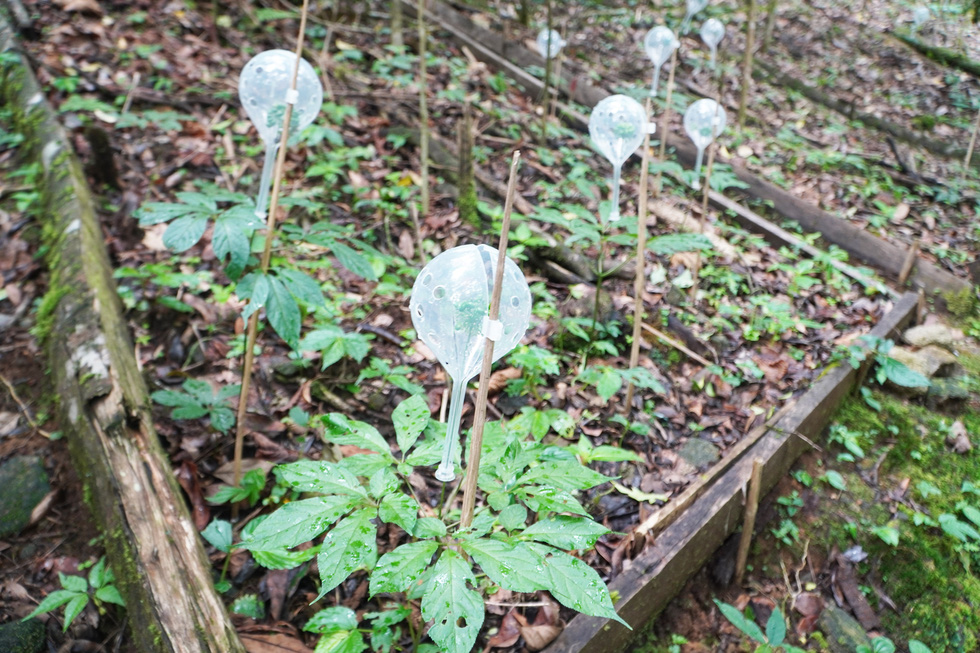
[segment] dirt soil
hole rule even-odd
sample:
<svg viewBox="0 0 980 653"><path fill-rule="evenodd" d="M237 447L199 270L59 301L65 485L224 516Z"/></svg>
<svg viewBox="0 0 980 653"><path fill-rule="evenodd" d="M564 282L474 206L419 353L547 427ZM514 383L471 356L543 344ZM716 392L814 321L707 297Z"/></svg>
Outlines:
<svg viewBox="0 0 980 653"><path fill-rule="evenodd" d="M261 11L293 9L287 4L100 3L27 1L43 37L24 44L51 102L59 108L97 193L107 244L117 268L140 363L152 389L175 389L191 377L219 387L240 382L241 306L207 237L179 258L161 243L166 224L140 228L134 215L142 203L175 201L176 193L212 188L249 193L258 182L259 140L237 105L237 73L255 51L292 45L297 21ZM575 438L632 449L643 458L639 464L607 464L599 469L648 499L638 500L604 485L587 497L594 517L616 532L628 531L696 478L699 470L679 453L689 441L707 442L718 456L793 395L805 390L839 347L870 329L891 303L830 269L737 230L711 211L704 226L732 247L705 255L698 301L690 301L681 280L694 267L690 252L658 254L642 300L668 331L714 363L707 367L659 342L645 342L641 363L665 389L643 392L629 409L577 378L584 347L568 324L589 325L590 285L557 278L533 255L522 265L539 303L526 343L561 353L558 373L542 373L540 391L495 392L494 410L508 418L527 408L565 410L576 422ZM366 245L381 280L368 282L320 251L300 259L332 297L320 320L370 338L370 356L345 358L321 372L319 353L297 361L276 334L265 332L248 420L247 465L256 468L324 452L315 435L287 419L296 407L314 415L339 410L389 432L392 408L418 384L437 416L446 387L444 372L422 347L414 347L406 298L420 259L464 242L479 242L483 226L461 222L452 170L439 166L432 210L421 217L417 233L407 209L418 183L418 153L401 121L417 118L413 30L406 29L409 56L385 51L381 3L360 2L315 13L306 55L326 75L323 129L290 149L285 180L287 195L296 199L287 220L308 225L321 219ZM751 102L749 128L723 146L735 159L811 201L901 242L920 241L924 254L965 277L977 237L971 223L977 177L922 151L911 152L921 176L941 183L911 183L892 157L886 138L779 88L759 83ZM42 596L59 588L57 572L72 573L101 555L96 536L82 516L81 491L62 440L53 439L39 347L31 335L32 311L45 290L30 202L15 144L0 146L4 183L16 191L0 193L3 288L0 316L13 316L0 344L0 371L21 401L0 390L0 412L21 415L10 433L0 434L0 460L19 453L42 456L56 492L32 528L0 543L0 614L13 619L30 612ZM503 183L512 149L524 150L520 195L567 218L574 206L593 216L606 192L608 165L589 149L587 136L553 123L546 148L535 147L535 102L437 32L432 36L429 95L435 134L455 143L464 96L475 97L477 165ZM838 9L811 4L778 18L780 33L766 58L804 80L836 61L865 62L875 78L854 77L852 68L835 71L851 83L829 85L852 102L869 85L888 118L911 126L919 115L941 115L934 138L961 137L975 110L976 82L903 51L889 38L831 37L804 25L839 23ZM564 18L570 38L568 66L590 69L613 90L621 79L642 86L649 74L635 44L654 21L627 9L610 8L608 14L573 10ZM227 482L232 440L207 420L174 420L158 405L158 428L201 527L229 512L204 500ZM236 617L243 632L273 632L312 644L300 631L316 589L308 577L265 571L241 551L230 560L231 598L253 592L278 609L263 620ZM68 642L90 642L93 650L127 650L121 622L113 611L101 616L92 608L67 635ZM604 339L621 345L633 304L630 278L608 280L600 323L611 325ZM608 580L639 550L629 537L607 536L586 559ZM678 78L688 89L714 86L693 34L685 38ZM663 200L688 229L701 223L700 197L670 183ZM722 60L724 105L738 105L735 57L740 40L729 26L732 49ZM332 600L366 610L364 581L343 585ZM626 349L588 350L592 364L625 367ZM636 162L624 176L624 215L635 215ZM910 84L915 106L897 101L881 80ZM519 609L530 620L547 611L552 626L573 615L535 606ZM622 233L607 250L619 262L630 257L630 238ZM547 599L516 596L490 611L502 618L508 607ZM730 3L709 10L729 23L742 20ZM861 13L862 34L878 33L886 24ZM442 485L427 477L420 491L437 503ZM587 242L577 245L586 261L598 259L602 250ZM545 226L565 242L574 231L559 222ZM534 240L518 226L517 245L533 253ZM48 620L52 641L61 643L59 614ZM523 366L512 359L501 365L514 381ZM689 629L693 633L715 617L692 615ZM364 370L383 363L389 371L365 380ZM680 228L660 219L654 237ZM481 200L496 208L501 199L481 191ZM225 556L211 549L217 577Z"/></svg>

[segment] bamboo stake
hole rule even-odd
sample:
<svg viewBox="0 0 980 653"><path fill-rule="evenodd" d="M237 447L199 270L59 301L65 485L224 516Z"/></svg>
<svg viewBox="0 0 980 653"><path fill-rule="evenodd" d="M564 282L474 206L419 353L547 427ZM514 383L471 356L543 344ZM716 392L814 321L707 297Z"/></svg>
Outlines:
<svg viewBox="0 0 980 653"><path fill-rule="evenodd" d="M669 125L672 115L672 96L674 85L676 63L677 61L677 47L672 52L663 114L661 123L660 134L660 145L658 159L661 163L665 160L666 144ZM654 184L653 193L653 198L659 198L662 190L663 167L660 166L656 175Z"/></svg>
<svg viewBox="0 0 980 653"><path fill-rule="evenodd" d="M550 85L552 72L553 62L550 51L551 47L552 27L552 5L551 0L547 0L546 5L546 26L549 36L547 40L545 56L545 68L544 85L541 99L543 104L541 122L541 133L539 139L539 145L544 147L547 141L547 131L549 116L549 108L551 101Z"/></svg>
<svg viewBox="0 0 980 653"><path fill-rule="evenodd" d="M243 363L242 382L237 414L236 433L233 462L233 478L235 486L239 486L241 481L241 466L244 438L246 430L245 422L252 369L254 365L254 351L258 328L258 310L250 315L247 327L246 343ZM289 138L289 131L293 110L293 104L287 102L284 114L282 132L273 175L273 186L267 220L264 248L260 262L260 268L263 274L268 273L271 257L272 243L275 237L276 221L282 178ZM304 44L309 0L303 0L300 25L295 54L295 61L290 86L291 91L295 93L300 62ZM237 513L237 503L233 508L233 512Z"/></svg>
<svg viewBox="0 0 980 653"><path fill-rule="evenodd" d="M460 524L461 529L467 529L472 522L475 506L479 466L482 449L482 440L487 408L489 385L494 348L494 341L486 338L475 408L474 419L470 441L470 449L463 487L463 501ZM515 151L512 159L498 248L497 266L495 271L491 301L489 311L489 318L492 322L498 319L503 276L511 217L516 189L517 171L520 159L520 151Z"/></svg>
<svg viewBox="0 0 980 653"><path fill-rule="evenodd" d="M735 584L740 586L743 580L757 512L759 500L763 461L757 458L753 463L745 510L745 516L736 559Z"/></svg>
<svg viewBox="0 0 980 653"><path fill-rule="evenodd" d="M753 54L755 31L755 0L747 0L747 10L746 43L743 62L743 71L741 85L741 95L740 99L737 120L739 133L743 129L746 115L748 96L752 80Z"/></svg>
<svg viewBox="0 0 980 653"><path fill-rule="evenodd" d="M425 21L425 0L419 0L417 12L419 47L419 103L420 125L420 167L421 187L420 200L422 216L427 216L430 208L429 170L428 164L429 154L429 115L427 101L427 31Z"/></svg>
<svg viewBox="0 0 980 653"><path fill-rule="evenodd" d="M964 167L969 169L977 138L978 132L980 129L980 111L978 111L977 116L971 135L967 152L964 161Z"/></svg>
<svg viewBox="0 0 980 653"><path fill-rule="evenodd" d="M708 158L706 166L705 182L703 185L702 212L701 219L697 223L698 227L697 234L704 234L704 225L708 218L709 195L711 190L710 182L715 155L717 145L714 140L709 146ZM696 253L694 266L692 271L693 283L689 291L689 296L692 301L696 301L697 293L699 284L698 280L701 264L701 253L699 249Z"/></svg>
<svg viewBox="0 0 980 653"><path fill-rule="evenodd" d="M646 279L645 270L645 256L647 232L646 227L646 222L648 210L648 189L650 149L650 134L648 129L644 139L639 188L639 194L637 224L637 251L635 265L636 269L634 283L634 319L629 369L636 368L639 362L639 354L641 330L644 317L643 306L643 297ZM631 407L635 389L631 381L627 387L626 398L624 404L624 411L628 414ZM652 117L652 99L648 97L645 104L645 111L648 123Z"/></svg>

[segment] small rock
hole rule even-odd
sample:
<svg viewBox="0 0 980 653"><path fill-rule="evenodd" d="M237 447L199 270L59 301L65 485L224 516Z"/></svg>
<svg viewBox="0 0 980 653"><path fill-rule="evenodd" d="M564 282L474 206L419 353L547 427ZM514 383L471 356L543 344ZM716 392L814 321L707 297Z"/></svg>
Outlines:
<svg viewBox="0 0 980 653"><path fill-rule="evenodd" d="M0 626L0 651L7 653L41 653L45 648L46 638L44 625L36 618L25 622L15 621Z"/></svg>
<svg viewBox="0 0 980 653"><path fill-rule="evenodd" d="M928 391L927 403L931 407L936 406L950 402L964 401L970 398L971 394L969 389L965 387L962 383L954 379L948 379L939 378L933 379Z"/></svg>
<svg viewBox="0 0 980 653"><path fill-rule="evenodd" d="M818 620L818 626L823 634L832 653L852 653L862 646L870 647L871 643L865 631L855 619L844 611L832 604L827 604L824 608Z"/></svg>
<svg viewBox="0 0 980 653"><path fill-rule="evenodd" d="M18 533L29 525L32 511L43 500L50 490L48 477L39 458L35 456L20 456L9 459L0 466L0 486L3 490L5 499L0 502L0 537Z"/></svg>
<svg viewBox="0 0 980 653"><path fill-rule="evenodd" d="M935 376L946 377L950 376L956 368L957 358L947 350L934 345L928 345L916 351L900 346L893 347L887 354L893 358L904 364L911 369L921 374L927 378L931 378Z"/></svg>
<svg viewBox="0 0 980 653"><path fill-rule="evenodd" d="M717 461L720 456L719 450L715 445L708 441L697 437L689 438L678 450L678 455L696 468L700 469Z"/></svg>
<svg viewBox="0 0 980 653"><path fill-rule="evenodd" d="M954 452L958 454L965 454L972 450L973 446L968 435L966 428L962 421L956 420L952 425L946 439L946 444L951 447Z"/></svg>
<svg viewBox="0 0 980 653"><path fill-rule="evenodd" d="M910 328L902 335L907 343L916 347L924 347L930 345L936 345L948 348L965 339L964 333L960 330L941 324L928 324Z"/></svg>

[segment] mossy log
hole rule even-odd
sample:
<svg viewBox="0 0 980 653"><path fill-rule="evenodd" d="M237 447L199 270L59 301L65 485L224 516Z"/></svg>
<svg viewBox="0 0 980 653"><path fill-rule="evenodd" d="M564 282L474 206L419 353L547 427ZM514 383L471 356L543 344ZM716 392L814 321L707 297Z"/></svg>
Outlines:
<svg viewBox="0 0 980 653"><path fill-rule="evenodd" d="M959 52L945 47L929 45L908 34L900 32L885 32L888 34L937 63L959 69L980 79L980 63Z"/></svg>
<svg viewBox="0 0 980 653"><path fill-rule="evenodd" d="M860 111L851 103L841 100L807 84L799 79L781 72L777 67L759 59L756 66L760 76L764 74L772 83L798 92L812 101L820 104L836 112L850 120L858 121L878 131L889 135L901 141L923 149L939 157L961 161L965 159L966 151L952 142L927 138L903 126L871 114ZM980 159L972 164L980 168Z"/></svg>
<svg viewBox="0 0 980 653"><path fill-rule="evenodd" d="M901 273L908 249L875 236L856 226L793 195L756 175L743 166L732 162L733 173L749 187L740 191L753 198L772 202L774 210L785 218L797 222L805 231L818 232L826 242L836 245L864 263L874 266L896 280ZM523 69L529 66L543 64L543 58L527 49L518 41L506 41L438 0L429 3L428 19L450 31L457 40L469 47L475 56L509 75L531 95L540 93L544 84ZM921 258L917 259L907 282L910 287L923 289L942 304L942 294L957 293L970 288L970 283ZM591 107L612 93L564 70L563 78L556 83L572 101ZM696 150L689 140L673 134L666 134L667 143L685 165L692 165L696 156ZM568 106L562 108L563 119L583 131L588 129L588 118ZM774 241L779 241L779 228L764 220L756 220L749 228ZM721 157L718 162L732 163Z"/></svg>
<svg viewBox="0 0 980 653"><path fill-rule="evenodd" d="M85 500L104 536L105 551L127 605L127 618L135 649L147 653L244 653L244 649L213 586L210 567L166 455L153 427L147 390L136 361L112 275L102 231L80 163L72 151L66 134L23 56L19 54L11 28L0 15L0 102L12 111L17 129L26 137L21 150L42 164L43 172L38 188L42 199L41 223L50 271L50 287L38 315L62 427L67 433L69 451L84 487Z"/></svg>

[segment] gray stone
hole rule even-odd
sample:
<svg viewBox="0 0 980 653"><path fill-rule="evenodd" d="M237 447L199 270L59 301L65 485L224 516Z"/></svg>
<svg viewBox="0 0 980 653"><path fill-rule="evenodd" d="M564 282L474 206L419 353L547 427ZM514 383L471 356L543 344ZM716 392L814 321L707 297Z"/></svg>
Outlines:
<svg viewBox="0 0 980 653"><path fill-rule="evenodd" d="M715 462L720 458L720 453L717 447L709 441L696 437L687 440L678 450L678 455L694 467L698 469Z"/></svg>
<svg viewBox="0 0 980 653"><path fill-rule="evenodd" d="M0 537L18 533L30 523L31 512L50 491L49 481L40 459L34 456L22 456L9 459L0 466L0 488L3 488L4 500L0 502Z"/></svg>
<svg viewBox="0 0 980 653"><path fill-rule="evenodd" d="M951 376L957 367L957 358L947 350L935 345L928 345L916 351L900 346L893 347L887 354L927 378L936 376L945 377Z"/></svg>
<svg viewBox="0 0 980 653"><path fill-rule="evenodd" d="M948 379L938 378L933 380L928 390L928 400L929 404L934 406L949 402L965 401L971 397L971 392L959 379Z"/></svg>
<svg viewBox="0 0 980 653"><path fill-rule="evenodd" d="M45 648L46 638L44 625L38 619L32 619L25 622L17 621L0 625L0 651L7 653L41 653Z"/></svg>
<svg viewBox="0 0 980 653"><path fill-rule="evenodd" d="M871 643L865 631L855 619L846 612L831 604L825 606L818 619L818 627L823 634L832 653L854 653L861 645L870 647Z"/></svg>
<svg viewBox="0 0 980 653"><path fill-rule="evenodd" d="M910 328L903 335L906 342L916 347L924 347L930 345L936 345L948 348L965 339L964 333L960 330L941 324L927 324Z"/></svg>

